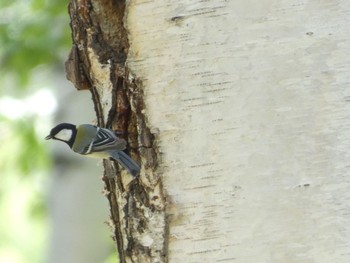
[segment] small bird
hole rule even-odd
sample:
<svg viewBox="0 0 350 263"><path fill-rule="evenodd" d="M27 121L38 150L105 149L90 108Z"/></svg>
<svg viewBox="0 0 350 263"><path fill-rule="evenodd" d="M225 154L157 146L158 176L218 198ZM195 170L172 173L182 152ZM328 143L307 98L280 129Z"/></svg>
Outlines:
<svg viewBox="0 0 350 263"><path fill-rule="evenodd" d="M107 159L111 158L115 160L126 169L134 176L135 176L139 173L140 169L139 165L126 154L123 150L126 149L126 140L117 137L114 131L88 124L83 124L78 126L68 123L61 123L52 129L49 135L44 138L47 140L52 139L61 141L67 143L68 145L73 151L82 155Z"/></svg>

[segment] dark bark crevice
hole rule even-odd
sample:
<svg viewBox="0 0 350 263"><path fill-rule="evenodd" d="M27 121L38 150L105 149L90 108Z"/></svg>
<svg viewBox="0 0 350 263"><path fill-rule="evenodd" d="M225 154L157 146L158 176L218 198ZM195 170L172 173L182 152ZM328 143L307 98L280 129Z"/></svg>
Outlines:
<svg viewBox="0 0 350 263"><path fill-rule="evenodd" d="M125 1L117 0L113 1L107 0L94 1L88 0L71 0L69 7L71 23L73 46L66 65L67 77L75 86L79 90L90 90L96 113L98 125L118 131L128 142L127 152L135 160L142 165L141 175L132 180L125 178L126 174L121 172L116 162L104 159L104 166L105 170L103 178L106 196L109 201L113 239L116 243L121 262L166 262L166 247L168 236L167 224L165 214L166 202L159 173L157 173L158 154L155 136L150 132L144 112L145 108L143 97L142 82L132 75L126 65L126 61L129 47L127 31L124 26ZM110 92L110 102L106 111L106 104L101 101L105 92ZM144 236L155 241L152 243L144 242ZM103 84L111 83L107 91ZM108 76L100 74L102 72L109 72ZM93 58L97 58L98 64L96 69L96 62Z"/></svg>

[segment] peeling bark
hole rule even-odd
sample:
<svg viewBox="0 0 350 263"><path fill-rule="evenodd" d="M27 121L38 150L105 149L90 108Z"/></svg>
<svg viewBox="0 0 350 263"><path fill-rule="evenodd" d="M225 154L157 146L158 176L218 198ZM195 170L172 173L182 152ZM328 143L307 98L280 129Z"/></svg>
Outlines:
<svg viewBox="0 0 350 263"><path fill-rule="evenodd" d="M113 162L105 161L105 192L111 207L111 225L122 262L336 262L350 262L348 242L350 235L348 206L350 179L349 164L350 156L348 64L346 58L350 51L349 26L350 1L282 1L272 0L250 1L140 1L118 1L72 0L70 7L73 47L67 65L68 77L78 89L88 89L92 93L99 125L119 130L129 144L128 152L143 165L139 178L133 180Z"/></svg>
<svg viewBox="0 0 350 263"><path fill-rule="evenodd" d="M71 19L73 46L69 57L66 63L67 78L73 83L78 90L90 90L96 111L98 125L116 130L128 141L128 153L142 165L141 172L139 177L133 180L127 172L120 170L116 162L104 160L104 174L105 194L109 201L111 217L110 224L121 262L166 262L167 227L165 213L166 202L160 176L157 173L157 163L158 155L155 137L147 126L147 121L143 113L144 108L142 82L130 73L125 63L129 46L127 33L123 24L125 7L125 1L108 1L72 0L69 5L69 12Z"/></svg>
<svg viewBox="0 0 350 263"><path fill-rule="evenodd" d="M143 80L144 100L149 128L159 130L157 141L163 153L158 168L165 171L162 175L162 183L174 206L169 222L169 262L230 262L245 263L268 262L350 262L349 247L350 229L349 225L350 145L349 62L347 58L350 52L349 29L350 1L325 1L264 0L256 1L205 1L201 0L155 1L134 0L128 2L127 26L130 47L127 62L133 73Z"/></svg>

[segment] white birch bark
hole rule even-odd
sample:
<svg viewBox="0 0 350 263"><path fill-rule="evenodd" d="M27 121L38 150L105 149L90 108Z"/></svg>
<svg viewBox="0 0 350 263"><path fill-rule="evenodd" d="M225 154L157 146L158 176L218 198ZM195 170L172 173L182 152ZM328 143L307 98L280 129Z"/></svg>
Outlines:
<svg viewBox="0 0 350 263"><path fill-rule="evenodd" d="M350 47L350 1L287 0L189 1L147 1L135 0L128 2L125 25L129 33L130 48L127 62L133 73L143 81L145 96L145 113L152 131L157 131L157 138L162 156L159 165L165 190L169 197L170 237L168 246L169 262L273 262L350 262L350 193L349 189L350 141L349 67Z"/></svg>

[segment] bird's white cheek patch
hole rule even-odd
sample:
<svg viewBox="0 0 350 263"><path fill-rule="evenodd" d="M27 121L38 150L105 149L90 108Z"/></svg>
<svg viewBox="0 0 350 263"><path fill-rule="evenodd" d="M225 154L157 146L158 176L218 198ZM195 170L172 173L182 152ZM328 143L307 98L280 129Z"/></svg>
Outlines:
<svg viewBox="0 0 350 263"><path fill-rule="evenodd" d="M72 135L72 130L67 129L63 129L54 136L55 138L65 141L69 141L71 139Z"/></svg>

